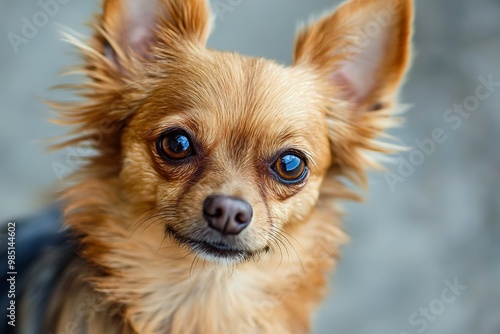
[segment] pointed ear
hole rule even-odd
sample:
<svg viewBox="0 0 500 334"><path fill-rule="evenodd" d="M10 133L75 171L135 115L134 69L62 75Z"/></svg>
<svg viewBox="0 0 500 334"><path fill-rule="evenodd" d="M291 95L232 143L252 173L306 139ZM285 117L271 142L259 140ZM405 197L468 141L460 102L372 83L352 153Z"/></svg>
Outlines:
<svg viewBox="0 0 500 334"><path fill-rule="evenodd" d="M132 58L137 57L144 59L153 59L152 48L155 44L167 47L174 47L175 43L185 42L204 45L209 35L211 23L211 17L207 0L105 0L103 13L100 23L99 32L103 45L102 49L108 59L115 63L120 68Z"/></svg>
<svg viewBox="0 0 500 334"><path fill-rule="evenodd" d="M96 17L96 21L91 25L95 32L92 38L87 43L69 33L63 33L67 41L74 45L81 52L83 64L72 69L67 73L74 74L83 74L90 80L80 83L60 85L61 88L71 89L85 99L65 102L50 102L51 107L59 112L60 118L53 121L61 125L75 126L65 141L52 147L57 148L79 144L88 145L90 140L97 137L90 145L97 151L103 153L95 158L96 163L109 159L119 159L121 152L120 134L126 120L135 110L131 105L137 100L142 100L144 91L141 81L149 62L167 59L171 56L183 57L183 51L191 48L204 47L210 31L211 17L207 0L103 0L103 14ZM113 168L110 164L102 164L102 172Z"/></svg>
<svg viewBox="0 0 500 334"><path fill-rule="evenodd" d="M337 99L350 102L354 111L359 112L390 108L409 63L410 52L411 29L413 17L413 5L411 0L350 0L343 4L332 14L324 17L314 24L308 26L300 32L297 38L294 55L294 65L306 64L314 67L326 79L333 85L332 94Z"/></svg>

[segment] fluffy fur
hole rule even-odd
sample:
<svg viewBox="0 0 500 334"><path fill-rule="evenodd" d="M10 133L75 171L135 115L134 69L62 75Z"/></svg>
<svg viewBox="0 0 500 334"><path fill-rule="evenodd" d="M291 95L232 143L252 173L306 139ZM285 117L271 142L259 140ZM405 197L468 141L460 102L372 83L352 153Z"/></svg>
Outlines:
<svg viewBox="0 0 500 334"><path fill-rule="evenodd" d="M364 185L366 168L379 167L366 152L373 151L386 153L394 149L375 140L385 129L398 123L393 116L397 91L409 63L412 16L412 0L350 0L336 10L304 28L297 37L292 67L285 67L268 60L211 50L205 47L211 20L208 5L204 0L106 0L103 13L94 22L95 36L86 43L67 36L83 53L83 66L74 71L88 77L83 84L68 86L81 97L78 101L52 104L60 113L59 124L74 126L67 141L55 146L90 145L96 153L72 178L73 184L62 194L65 222L79 238L79 251L62 276L48 308L43 332L58 333L74 330L81 333L308 333L312 312L325 293L327 278L339 256L339 246L348 239L339 226L340 214L333 203L339 199L357 197L341 182L345 178ZM244 257L224 260L203 256L181 240L185 237L216 238L205 233L201 209L204 198L214 192L240 197L251 203L255 215L248 230L230 241L249 252ZM155 140L168 126L187 128L197 139L200 149L194 163L176 166L165 163L155 150ZM269 175L270 158L286 147L303 151L308 160L309 176L305 182L293 186L281 184ZM360 36L375 23L379 32Z"/></svg>

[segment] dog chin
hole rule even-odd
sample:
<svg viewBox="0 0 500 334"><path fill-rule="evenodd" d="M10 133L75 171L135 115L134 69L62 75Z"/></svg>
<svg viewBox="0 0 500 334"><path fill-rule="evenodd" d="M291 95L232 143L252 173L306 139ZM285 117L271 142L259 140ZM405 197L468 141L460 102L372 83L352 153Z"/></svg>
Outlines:
<svg viewBox="0 0 500 334"><path fill-rule="evenodd" d="M222 243L214 243L204 240L197 240L186 237L182 235L171 227L166 227L165 229L166 233L182 246L186 247L195 254L206 261L221 264L225 264L229 265L248 261L253 259L257 259L259 255L266 253L270 250L268 246L256 251L236 248L230 245Z"/></svg>

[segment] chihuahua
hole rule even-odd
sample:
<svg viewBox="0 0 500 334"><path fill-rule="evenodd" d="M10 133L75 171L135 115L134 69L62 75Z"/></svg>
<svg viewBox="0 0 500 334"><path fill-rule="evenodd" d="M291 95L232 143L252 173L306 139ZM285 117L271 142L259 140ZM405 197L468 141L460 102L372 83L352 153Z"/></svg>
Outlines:
<svg viewBox="0 0 500 334"><path fill-rule="evenodd" d="M311 315L326 292L328 276L339 258L339 246L348 240L339 223L340 215L336 200L358 198L346 184L366 184L366 169L380 167L372 153L391 153L395 147L376 140L386 129L399 123L395 116L397 93L410 61L413 9L412 0L348 0L337 9L301 29L296 39L292 66L286 67L268 60L212 50L205 46L212 23L208 2L203 0L104 0L102 13L95 18L93 38L86 42L67 36L82 53L82 65L74 71L87 77L83 83L67 85L80 97L76 100L51 104L60 115L55 122L72 128L66 140L55 145L59 148L75 145L90 145L94 152L71 178L71 184L61 195L65 233L71 233L75 247L60 269L47 299L37 307L43 311L40 333L85 333L102 334L125 333L308 333L311 329ZM29 319L30 293L21 300L21 316Z"/></svg>

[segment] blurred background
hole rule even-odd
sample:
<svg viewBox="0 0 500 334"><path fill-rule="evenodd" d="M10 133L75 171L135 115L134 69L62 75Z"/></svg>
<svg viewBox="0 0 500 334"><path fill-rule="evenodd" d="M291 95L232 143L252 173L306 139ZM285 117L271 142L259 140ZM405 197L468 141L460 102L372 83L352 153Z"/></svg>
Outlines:
<svg viewBox="0 0 500 334"><path fill-rule="evenodd" d="M406 114L406 126L391 132L414 149L396 156L397 162L390 166L390 173L372 173L366 203L345 203L347 214L344 224L353 241L343 247L343 257L331 281L332 292L315 317L314 333L427 334L500 334L500 112L500 1L417 0L414 65L400 98L412 106ZM52 191L60 187L61 165L73 169L78 152L68 150L47 155L43 139L63 133L62 129L48 123L49 111L41 101L46 98L65 98L65 94L48 91L50 86L66 81L58 77L59 72L77 61L70 46L61 41L57 31L59 23L84 35L90 33L84 24L98 8L98 1L66 0L47 22L16 48L9 42L9 32L21 35L24 22L43 10L37 0L0 0L0 222L32 215L53 202ZM221 0L212 2L216 7L216 28L209 41L211 47L274 59L290 65L294 35L298 24L337 5L337 0Z"/></svg>

